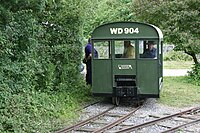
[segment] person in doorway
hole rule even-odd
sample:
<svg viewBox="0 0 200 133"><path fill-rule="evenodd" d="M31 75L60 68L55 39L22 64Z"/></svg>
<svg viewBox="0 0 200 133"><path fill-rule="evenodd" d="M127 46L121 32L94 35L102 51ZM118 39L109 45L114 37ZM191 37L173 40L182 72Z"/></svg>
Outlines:
<svg viewBox="0 0 200 133"><path fill-rule="evenodd" d="M124 52L122 56L124 58L135 58L135 49L133 43L132 45L130 41L124 41Z"/></svg>
<svg viewBox="0 0 200 133"><path fill-rule="evenodd" d="M154 41L148 41L147 45L148 43L148 47L144 52L142 57L145 58L156 58L157 56L157 50L158 49L154 48Z"/></svg>
<svg viewBox="0 0 200 133"><path fill-rule="evenodd" d="M91 63L92 55L92 47L91 38L89 38L88 41L87 45L85 47L85 54L84 61L83 61L86 65L86 71L87 69L86 76L86 83L90 85L92 85L92 61ZM98 58L98 51L97 53L96 49L94 49L94 54L95 58Z"/></svg>

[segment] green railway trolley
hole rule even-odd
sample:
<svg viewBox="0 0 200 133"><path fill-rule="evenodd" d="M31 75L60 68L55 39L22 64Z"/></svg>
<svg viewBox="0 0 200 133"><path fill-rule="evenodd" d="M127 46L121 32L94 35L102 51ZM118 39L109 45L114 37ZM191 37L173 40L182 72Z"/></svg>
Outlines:
<svg viewBox="0 0 200 133"><path fill-rule="evenodd" d="M119 104L119 99L123 97L146 98L159 98L160 90L162 86L163 80L163 54L162 50L163 44L163 35L160 29L155 26L154 25L136 22L115 22L102 25L98 27L93 31L91 39L92 43L92 53L94 56L94 47L98 52L98 58L92 57L92 92L94 96L112 97L114 104Z"/></svg>

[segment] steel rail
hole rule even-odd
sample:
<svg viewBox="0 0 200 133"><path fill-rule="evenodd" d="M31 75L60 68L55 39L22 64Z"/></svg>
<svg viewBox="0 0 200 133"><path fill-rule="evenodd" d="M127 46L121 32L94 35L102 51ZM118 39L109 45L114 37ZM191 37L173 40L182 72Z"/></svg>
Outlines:
<svg viewBox="0 0 200 133"><path fill-rule="evenodd" d="M144 127L155 124L160 121L166 120L176 116L180 116L187 113L191 113L195 111L200 110L200 107L195 107L197 108L194 108L184 111L170 115L165 117L159 118L155 120L149 121L138 125L129 127L118 131L114 133L126 133L130 132L139 128L143 128Z"/></svg>
<svg viewBox="0 0 200 133"><path fill-rule="evenodd" d="M175 131L181 128L181 127L188 126L195 123L200 122L200 119L199 119L192 121L178 126L174 127L160 133L171 133L169 132Z"/></svg>
<svg viewBox="0 0 200 133"><path fill-rule="evenodd" d="M93 133L101 133L119 124L120 123L121 123L127 119L134 113L143 106L140 106L134 109L134 110L127 114L121 117L117 120L101 128L94 131Z"/></svg>
<svg viewBox="0 0 200 133"><path fill-rule="evenodd" d="M108 109L98 114L87 119L76 124L66 128L60 130L55 133L65 133L70 131L75 130L80 127L91 122L93 120L103 115L114 108L116 106L113 106Z"/></svg>

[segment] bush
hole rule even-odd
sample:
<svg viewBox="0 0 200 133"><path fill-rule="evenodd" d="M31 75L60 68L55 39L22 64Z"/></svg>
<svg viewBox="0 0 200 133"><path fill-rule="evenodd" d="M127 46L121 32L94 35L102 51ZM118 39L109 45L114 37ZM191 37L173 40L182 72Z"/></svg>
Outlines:
<svg viewBox="0 0 200 133"><path fill-rule="evenodd" d="M180 51L171 51L165 54L164 55L164 61L192 61L192 57Z"/></svg>
<svg viewBox="0 0 200 133"><path fill-rule="evenodd" d="M78 82L79 85L74 87L74 92L58 92L50 94L42 92L26 90L20 93L11 95L8 87L4 86L0 86L1 91L0 96L0 132L17 132L24 133L22 132L33 133L38 132L42 133L51 132L65 126L77 116L74 111L80 103L88 99L84 96L89 94L89 87L84 87L82 82Z"/></svg>
<svg viewBox="0 0 200 133"><path fill-rule="evenodd" d="M79 13L82 8L77 6L80 0L70 1L58 1L50 2L45 0L37 1L39 0L33 1L19 0L21 1L2 1L0 8L0 16L2 17L0 20L0 132L49 132L53 129L57 128L64 120L60 118L66 117L66 119L70 117L70 112L80 103L76 99L80 98L84 100L82 95L86 95L89 93L88 88L80 77L78 67L81 61L82 51L81 43L79 39L82 34L82 14ZM9 19L6 18L7 13L9 13Z"/></svg>
<svg viewBox="0 0 200 133"><path fill-rule="evenodd" d="M192 71L189 72L189 81L199 86L200 86L200 64L196 64L192 67Z"/></svg>

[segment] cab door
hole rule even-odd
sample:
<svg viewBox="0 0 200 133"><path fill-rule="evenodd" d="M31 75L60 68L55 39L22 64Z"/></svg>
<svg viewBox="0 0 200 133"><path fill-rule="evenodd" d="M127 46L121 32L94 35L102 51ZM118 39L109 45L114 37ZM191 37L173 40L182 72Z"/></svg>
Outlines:
<svg viewBox="0 0 200 133"><path fill-rule="evenodd" d="M112 69L113 95L119 97L123 97L130 96L132 97L136 95L138 93L134 92L136 91L135 85L136 87L136 55L135 51L136 41L134 40L115 40L111 43L115 44L113 46L114 53L112 57Z"/></svg>
<svg viewBox="0 0 200 133"><path fill-rule="evenodd" d="M135 49L135 40L116 40L112 42L114 43L113 47L114 51L112 52L116 53L112 55L115 55L111 58L113 58L112 63L113 71L113 75L134 75L136 74L136 70Z"/></svg>
<svg viewBox="0 0 200 133"><path fill-rule="evenodd" d="M92 66L92 91L94 95L104 96L109 95L111 96L112 94L112 70L111 65L112 67L111 50L111 41L98 40L94 40L96 41L93 41L93 54L94 52L94 47L98 53L98 58L94 58L94 56L93 55Z"/></svg>
<svg viewBox="0 0 200 133"><path fill-rule="evenodd" d="M157 97L159 93L158 80L159 71L158 66L157 47L158 49L157 45L158 41L154 40L155 43L153 47L156 49L156 57L152 58L152 56L149 56L149 57L145 55L145 50L149 49L148 48L147 40L139 40L138 43L137 47L138 45L137 66L137 80L138 90L138 94L143 95L145 95L145 97Z"/></svg>

